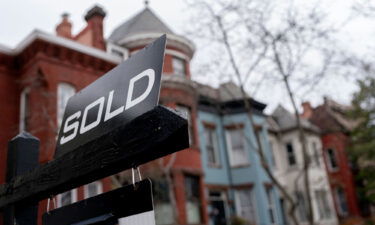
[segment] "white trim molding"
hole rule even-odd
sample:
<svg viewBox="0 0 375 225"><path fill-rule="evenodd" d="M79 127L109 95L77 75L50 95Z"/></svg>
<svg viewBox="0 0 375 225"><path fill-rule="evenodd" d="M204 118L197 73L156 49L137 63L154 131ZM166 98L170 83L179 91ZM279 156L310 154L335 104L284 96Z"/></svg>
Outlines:
<svg viewBox="0 0 375 225"><path fill-rule="evenodd" d="M117 64L121 63L123 59L121 57L109 54L105 51L79 43L79 42L65 38L49 34L45 32L35 29L22 41L13 49L4 46L0 46L0 52L2 52L11 55L17 55L21 52L34 41L38 39L41 40L58 45L80 52L94 57L99 58L112 63Z"/></svg>
<svg viewBox="0 0 375 225"><path fill-rule="evenodd" d="M127 48L131 48L149 44L151 41L163 35L165 33L138 33L140 34L136 34L128 36L122 39L117 43ZM167 46L169 45L177 48L180 49L185 52L189 58L190 60L193 56L195 51L195 46L192 42L185 38L181 36L172 34L167 34Z"/></svg>

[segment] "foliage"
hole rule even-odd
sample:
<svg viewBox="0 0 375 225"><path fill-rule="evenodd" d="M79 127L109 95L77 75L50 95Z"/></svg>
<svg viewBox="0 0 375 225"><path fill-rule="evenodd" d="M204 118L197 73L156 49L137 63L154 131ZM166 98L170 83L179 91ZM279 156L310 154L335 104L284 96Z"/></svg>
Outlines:
<svg viewBox="0 0 375 225"><path fill-rule="evenodd" d="M352 102L353 109L349 112L351 117L359 121L359 125L352 131L351 136L352 146L349 152L352 158L358 167L359 171L357 177L363 183L363 187L359 187L360 195L364 197L370 204L375 204L375 131L375 78L369 78L359 81L358 82L360 90L356 93L355 92Z"/></svg>

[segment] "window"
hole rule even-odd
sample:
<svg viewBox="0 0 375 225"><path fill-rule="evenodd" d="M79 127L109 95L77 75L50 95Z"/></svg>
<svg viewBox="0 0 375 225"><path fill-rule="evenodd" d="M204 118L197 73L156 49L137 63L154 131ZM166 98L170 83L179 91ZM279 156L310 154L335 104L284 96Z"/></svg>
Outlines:
<svg viewBox="0 0 375 225"><path fill-rule="evenodd" d="M236 128L234 129L227 129L226 132L226 136L228 148L229 153L230 163L232 167L239 166L247 165L249 164L248 155L246 152L245 145L245 139L243 131L243 128Z"/></svg>
<svg viewBox="0 0 375 225"><path fill-rule="evenodd" d="M199 181L199 177L195 176L186 176L185 179L186 204L186 211L187 223L190 224L198 224L201 222L200 195Z"/></svg>
<svg viewBox="0 0 375 225"><path fill-rule="evenodd" d="M70 97L71 97L75 94L76 90L75 89L72 85L65 83L61 83L58 85L57 96L58 94L57 103L57 116L58 128L61 125L65 109L65 108Z"/></svg>
<svg viewBox="0 0 375 225"><path fill-rule="evenodd" d="M218 166L220 165L219 158L218 145L218 141L215 127L211 126L205 126L205 134L206 148L208 164L210 166Z"/></svg>
<svg viewBox="0 0 375 225"><path fill-rule="evenodd" d="M305 199L304 194L300 192L295 192L296 197L297 201L298 213L300 220L304 222L307 221L307 212L308 210Z"/></svg>
<svg viewBox="0 0 375 225"><path fill-rule="evenodd" d="M177 110L181 112L185 115L186 115L188 122L189 141L190 146L193 142L193 134L194 134L192 125L192 121L190 108L186 107L187 106L178 105L176 108Z"/></svg>
<svg viewBox="0 0 375 225"><path fill-rule="evenodd" d="M68 205L73 203L77 201L77 189L74 189L57 195L57 207L60 207Z"/></svg>
<svg viewBox="0 0 375 225"><path fill-rule="evenodd" d="M271 140L270 143L270 149L271 161L271 165L273 165L276 169L277 165L276 166L275 148L274 144Z"/></svg>
<svg viewBox="0 0 375 225"><path fill-rule="evenodd" d="M236 215L240 217L247 220L248 222L252 224L256 224L256 207L255 203L252 189L248 188L250 189L243 189L235 190L235 199Z"/></svg>
<svg viewBox="0 0 375 225"><path fill-rule="evenodd" d="M338 205L339 211L340 216L346 216L348 213L348 208L347 204L346 195L344 191L341 187L335 189L335 197L337 205Z"/></svg>
<svg viewBox="0 0 375 225"><path fill-rule="evenodd" d="M316 167L320 167L320 152L317 146L317 143L316 142L312 142L312 159L314 163L314 164Z"/></svg>
<svg viewBox="0 0 375 225"><path fill-rule="evenodd" d="M29 88L25 88L22 92L21 94L20 101L20 132L25 131L29 131L30 113L30 94Z"/></svg>
<svg viewBox="0 0 375 225"><path fill-rule="evenodd" d="M328 149L327 151L328 163L330 170L336 170L338 169L338 165L335 151L332 149Z"/></svg>
<svg viewBox="0 0 375 225"><path fill-rule="evenodd" d="M107 52L111 54L122 58L122 59L126 59L128 58L128 54L129 54L127 49L120 46L114 44L110 42L108 42L107 45Z"/></svg>
<svg viewBox="0 0 375 225"><path fill-rule="evenodd" d="M290 143L290 142L286 144L287 156L287 158L289 166L293 166L296 165L296 160L294 151L292 143Z"/></svg>
<svg viewBox="0 0 375 225"><path fill-rule="evenodd" d="M174 216L173 212L174 210L172 207L169 194L170 190L168 183L165 178L162 178L157 180L153 180L153 190L154 200L153 198L155 215L156 224L161 225L167 225L174 224Z"/></svg>
<svg viewBox="0 0 375 225"><path fill-rule="evenodd" d="M273 195L273 189L271 187L267 187L269 188L266 188L267 199L268 207L268 211L270 219L271 224L275 224L276 222L276 217L275 219L276 213L275 205Z"/></svg>
<svg viewBox="0 0 375 225"><path fill-rule="evenodd" d="M173 57L172 60L173 70L175 75L182 76L186 76L186 73L185 60L182 59L177 57Z"/></svg>
<svg viewBox="0 0 375 225"><path fill-rule="evenodd" d="M100 181L97 181L90 183L84 186L84 192L85 198L89 198L97 195L102 193L102 183Z"/></svg>
<svg viewBox="0 0 375 225"><path fill-rule="evenodd" d="M324 190L316 190L315 192L318 208L319 215L318 215L320 220L323 219L327 219L331 218L331 209L328 203L327 196L327 192Z"/></svg>

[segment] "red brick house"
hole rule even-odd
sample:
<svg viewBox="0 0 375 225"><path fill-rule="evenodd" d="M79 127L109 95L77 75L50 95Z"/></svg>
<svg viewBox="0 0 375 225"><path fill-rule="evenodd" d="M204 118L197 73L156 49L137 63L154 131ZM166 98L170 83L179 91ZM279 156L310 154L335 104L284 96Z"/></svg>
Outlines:
<svg viewBox="0 0 375 225"><path fill-rule="evenodd" d="M172 166L170 172L173 183L178 219L180 224L207 224L206 202L204 196L203 172L200 161L199 140L195 123L196 113L196 95L194 91L194 84L190 79L189 63L194 53L194 45L187 39L176 34L169 28L147 7L131 19L114 30L107 41L103 35L103 20L106 14L102 8L95 6L87 12L84 18L87 22L86 27L76 35L72 34L71 29L72 25L69 21L67 14L63 15L62 21L57 26L55 35L36 30L29 35L15 48L11 49L0 45L0 100L1 110L0 125L0 183L5 181L7 142L21 131L27 131L40 139L41 144L39 161L43 164L53 159L56 137L66 103L68 98L78 91L97 79L132 54L143 47L162 34L167 33L167 43L160 100L162 104L185 111L189 115L190 124L191 148L163 159L162 165ZM113 185L110 177L104 179L57 196L58 206L71 203L99 193L111 190ZM46 211L46 200L40 203L40 214ZM146 166L145 170L154 166L156 161Z"/></svg>
<svg viewBox="0 0 375 225"><path fill-rule="evenodd" d="M323 104L316 107L312 108L309 102L303 103L303 112L302 117L307 118L322 130L322 136L321 136L326 167L334 199L336 211L340 219L345 219L351 217L357 217L361 216L361 211L359 207L355 187L355 183L351 166L346 151L349 145L349 132L356 126L357 122L349 119L345 115L345 113L349 108L325 97Z"/></svg>

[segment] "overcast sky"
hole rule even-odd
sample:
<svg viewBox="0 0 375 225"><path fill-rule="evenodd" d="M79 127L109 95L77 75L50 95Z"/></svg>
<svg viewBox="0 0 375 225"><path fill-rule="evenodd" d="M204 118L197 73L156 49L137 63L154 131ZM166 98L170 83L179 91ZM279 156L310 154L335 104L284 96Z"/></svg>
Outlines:
<svg viewBox="0 0 375 225"><path fill-rule="evenodd" d="M57 1L45 0L5 0L0 2L0 8L2 11L0 14L0 44L13 48L19 43L34 29L39 29L51 33L55 32L55 26L61 21L61 15L65 12L70 13L70 19L73 24L73 35L78 32L86 25L83 17L86 11L94 5L97 4L103 7L107 13L104 30L106 38L108 37L111 31L116 27L144 8L144 0L72 0ZM188 23L190 14L183 0L150 0L150 8L168 25L178 34L182 34L186 31L185 27ZM360 52L368 48L368 43L374 35L374 24L362 20L356 20L347 26L343 34L343 41L348 41L350 48L356 49ZM335 81L327 83L327 89L309 96L305 100L311 100L315 105L322 102L322 95L328 95L343 103L349 103L352 92L357 89L354 84L347 83L340 81L339 85L335 85ZM282 93L281 89L275 91L281 93L269 93L269 87L257 93L256 97L270 106L268 111L273 108L280 102L285 102L286 93ZM345 4L340 3L352 1L341 0L336 11L338 12L332 16L339 18L345 15ZM199 44L196 43L198 47L195 57L192 63L192 72L196 71L199 64L195 62L205 57L199 52ZM208 79L192 75L203 82L208 82Z"/></svg>

